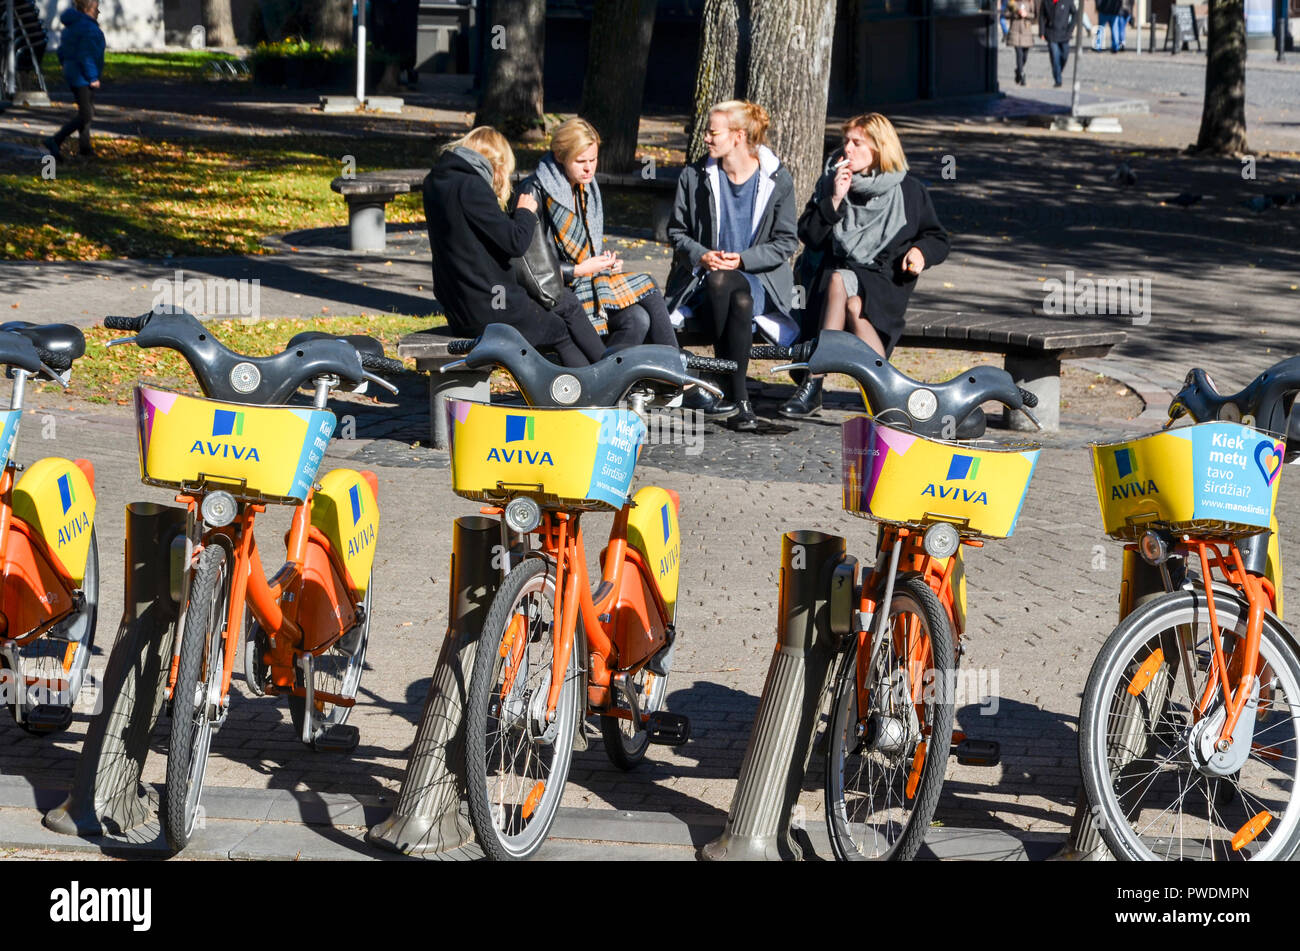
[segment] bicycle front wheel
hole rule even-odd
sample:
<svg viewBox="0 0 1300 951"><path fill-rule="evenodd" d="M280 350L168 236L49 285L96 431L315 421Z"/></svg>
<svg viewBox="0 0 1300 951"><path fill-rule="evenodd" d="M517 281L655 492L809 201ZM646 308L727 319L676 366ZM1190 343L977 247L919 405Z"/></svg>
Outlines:
<svg viewBox="0 0 1300 951"><path fill-rule="evenodd" d="M199 804L211 741L220 712L225 630L229 606L233 559L229 549L212 541L202 551L191 582L172 704L171 726L162 814L163 829L169 846L176 853L188 844L198 821Z"/></svg>
<svg viewBox="0 0 1300 951"><path fill-rule="evenodd" d="M1293 641L1277 619L1265 614L1258 666L1258 705L1242 713L1246 726L1224 756L1214 756L1224 706L1204 590L1176 591L1138 608L1111 634L1095 661L1084 692L1079 727L1081 769L1086 792L1102 836L1115 857L1127 860L1287 860L1300 844L1300 812L1293 797L1300 771L1300 661ZM1223 654L1234 689L1245 643L1248 606L1241 598L1220 589L1215 592L1216 618L1221 629Z"/></svg>
<svg viewBox="0 0 1300 951"><path fill-rule="evenodd" d="M860 660L857 644L846 654L836 679L825 786L828 830L835 856L841 860L909 860L916 855L932 820L942 785L952 740L954 652L948 616L932 589L917 574L898 577L889 610L889 629L873 659Z"/></svg>
<svg viewBox="0 0 1300 951"><path fill-rule="evenodd" d="M553 718L546 713L559 623L554 611L554 575L548 564L531 557L509 572L489 608L477 648L467 703L466 768L471 819L479 842L489 859L526 859L541 847L555 818L567 780L576 729L580 728L580 681L578 663L582 652L581 637L576 633Z"/></svg>

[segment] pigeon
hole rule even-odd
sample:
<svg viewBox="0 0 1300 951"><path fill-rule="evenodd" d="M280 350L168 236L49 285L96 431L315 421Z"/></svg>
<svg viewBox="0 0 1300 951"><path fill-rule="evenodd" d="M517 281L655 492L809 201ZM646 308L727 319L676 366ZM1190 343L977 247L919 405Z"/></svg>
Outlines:
<svg viewBox="0 0 1300 951"><path fill-rule="evenodd" d="M1186 207L1190 207L1201 201L1204 196L1198 194L1194 194L1183 192L1171 199L1171 203Z"/></svg>
<svg viewBox="0 0 1300 951"><path fill-rule="evenodd" d="M1126 187L1130 187L1136 184L1137 177L1134 171L1127 163L1120 162L1108 180Z"/></svg>

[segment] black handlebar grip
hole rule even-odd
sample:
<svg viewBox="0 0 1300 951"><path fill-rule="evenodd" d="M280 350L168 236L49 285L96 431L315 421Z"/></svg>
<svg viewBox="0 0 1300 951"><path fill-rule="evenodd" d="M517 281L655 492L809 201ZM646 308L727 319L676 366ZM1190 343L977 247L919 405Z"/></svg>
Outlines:
<svg viewBox="0 0 1300 951"><path fill-rule="evenodd" d="M402 361L366 353L360 353L363 369L379 374L391 374L400 373L405 369Z"/></svg>
<svg viewBox="0 0 1300 951"><path fill-rule="evenodd" d="M467 354L472 350L477 338L471 339L460 339L452 340L448 345L448 353L454 356L458 356Z"/></svg>
<svg viewBox="0 0 1300 951"><path fill-rule="evenodd" d="M1017 387L1023 404L1031 409L1038 405L1038 397L1033 393L1021 387Z"/></svg>
<svg viewBox="0 0 1300 951"><path fill-rule="evenodd" d="M751 347L750 358L757 360L787 360L791 358L791 348L773 345L758 345Z"/></svg>
<svg viewBox="0 0 1300 951"><path fill-rule="evenodd" d="M738 364L734 361L715 358L711 358L688 354L686 365L688 370L712 373L734 373L738 368Z"/></svg>
<svg viewBox="0 0 1300 951"><path fill-rule="evenodd" d="M134 317L116 316L107 316L104 320L104 325L107 329L134 332L141 331L149 315L146 314Z"/></svg>

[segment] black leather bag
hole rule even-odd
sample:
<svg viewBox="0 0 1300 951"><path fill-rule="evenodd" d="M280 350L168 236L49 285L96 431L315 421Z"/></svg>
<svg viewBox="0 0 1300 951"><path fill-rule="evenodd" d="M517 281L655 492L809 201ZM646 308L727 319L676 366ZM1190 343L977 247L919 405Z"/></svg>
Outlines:
<svg viewBox="0 0 1300 951"><path fill-rule="evenodd" d="M517 280L532 298L548 310L553 309L565 288L558 252L553 241L547 232L543 199L536 190L529 188L529 192L539 201L538 226L534 231L530 244L523 256L512 259L512 266Z"/></svg>

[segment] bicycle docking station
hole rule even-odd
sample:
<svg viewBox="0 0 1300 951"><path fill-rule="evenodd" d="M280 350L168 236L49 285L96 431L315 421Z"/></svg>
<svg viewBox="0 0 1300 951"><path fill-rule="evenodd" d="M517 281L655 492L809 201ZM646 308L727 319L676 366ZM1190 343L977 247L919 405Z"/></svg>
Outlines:
<svg viewBox="0 0 1300 951"><path fill-rule="evenodd" d="M172 543L185 538L187 511L183 507L136 501L126 505L124 601L123 613L102 684L103 708L90 722L68 799L44 815L43 825L58 833L88 837L123 833L147 822L157 810L157 801L140 781L151 734L162 708L179 611L179 592L172 589Z"/></svg>
<svg viewBox="0 0 1300 951"><path fill-rule="evenodd" d="M493 565L495 549L502 544L499 521L478 515L458 517L454 522L450 583L449 622L394 811L386 819L370 829L365 839L375 846L406 854L433 854L453 851L474 842L466 795L464 712L477 642L488 609L501 582L501 570Z"/></svg>
<svg viewBox="0 0 1300 951"><path fill-rule="evenodd" d="M842 636L851 630L853 612L857 610L857 559L846 554L845 538L814 531L794 531L783 534L776 644L723 834L700 849L704 860L800 860L804 853L792 835L792 813L799 796L821 718L821 711Z"/></svg>

